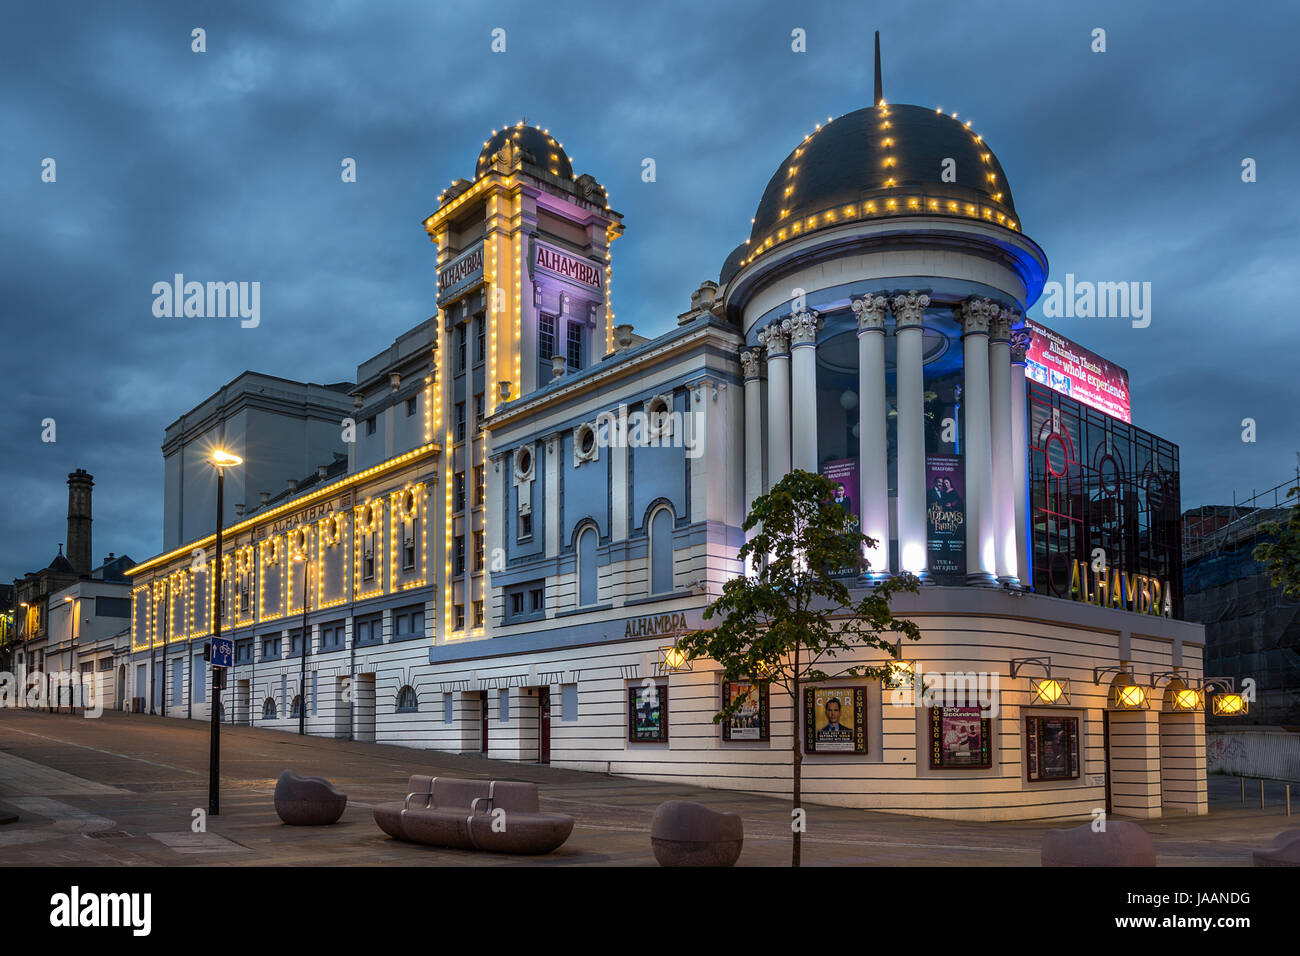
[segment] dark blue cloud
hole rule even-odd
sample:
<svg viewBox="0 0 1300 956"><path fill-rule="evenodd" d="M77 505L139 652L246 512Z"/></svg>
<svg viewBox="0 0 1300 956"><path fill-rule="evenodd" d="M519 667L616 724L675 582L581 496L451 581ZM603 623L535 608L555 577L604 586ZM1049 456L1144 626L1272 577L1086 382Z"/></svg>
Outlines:
<svg viewBox="0 0 1300 956"><path fill-rule="evenodd" d="M1056 328L1131 370L1135 421L1182 445L1185 506L1284 480L1300 447L1291 366L1300 338L1294 318L1298 205L1289 177L1300 158L1293 112L1300 91L1291 44L1300 16L1292 4L1265 4L1233 18L1212 2L1153 9L1134 4L922 3L888 5L663 2L651 4L499 3L107 4L87 2L14 6L0 34L0 171L5 183L0 274L9 414L0 418L0 495L7 504L0 554L3 578L46 563L63 535L65 473L84 466L97 476L95 547L144 557L160 549L163 427L245 368L319 382L351 379L356 365L433 311L433 250L420 226L447 182L468 174L489 130L525 116L557 134L579 170L603 181L629 228L615 248L615 311L644 334L663 332L742 237L768 178L788 151L815 123L871 101L871 30L882 30L887 98L959 111L999 154L1027 232L1047 250L1055 276L1151 281L1155 311L1149 329L1107 319L1056 320ZM246 331L236 321L154 319L150 287L174 275L262 282L262 326ZM1242 444L1240 420L1258 420L1259 444ZM1256 158L1260 182L1242 184L1239 162ZM1092 28L1107 29L1108 53L1089 52ZM342 158L357 159L358 183L340 182ZM39 181L42 158L57 160L57 184ZM507 53L490 53L490 30L507 30ZM207 30L207 53L190 52L191 28ZM790 52L793 28L807 30L808 53ZM643 158L656 159L658 182L640 181ZM45 417L57 420L58 442L40 442Z"/></svg>

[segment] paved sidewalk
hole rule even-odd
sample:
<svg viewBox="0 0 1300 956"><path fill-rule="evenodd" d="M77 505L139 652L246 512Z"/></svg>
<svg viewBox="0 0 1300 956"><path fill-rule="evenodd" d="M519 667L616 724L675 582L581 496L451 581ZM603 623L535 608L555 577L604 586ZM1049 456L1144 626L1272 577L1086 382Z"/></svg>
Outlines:
<svg viewBox="0 0 1300 956"><path fill-rule="evenodd" d="M0 866L270 865L336 866L655 865L648 838L653 809L667 799L688 799L741 813L745 823L745 846L740 866L789 865L789 804L770 798L384 745L367 744L223 725L221 815L207 821L207 833L192 833L194 810L207 807L208 726L197 722L109 712L94 721L66 714L0 710L0 820L15 812L20 820L0 827ZM543 784L542 808L570 813L579 821L571 838L560 851L542 858L523 858L429 848L392 841L375 826L369 807L402 796L411 773L528 780ZM809 830L803 839L805 865L1037 866L1043 834L1055 824L961 823L839 808L809 807ZM1260 811L1257 784L1249 782L1243 807L1237 779L1212 778L1210 816L1144 822L1155 841L1161 866L1250 866L1250 852L1286 828L1300 827L1300 817L1283 816L1280 785L1269 784L1266 810ZM276 778L283 769L327 777L350 796L341 824L325 828L286 827L276 817L271 801Z"/></svg>

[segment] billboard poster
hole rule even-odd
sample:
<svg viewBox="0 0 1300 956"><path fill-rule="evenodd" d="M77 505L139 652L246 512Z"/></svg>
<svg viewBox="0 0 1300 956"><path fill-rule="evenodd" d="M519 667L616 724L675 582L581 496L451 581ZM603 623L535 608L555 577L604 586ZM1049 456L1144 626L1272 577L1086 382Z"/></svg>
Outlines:
<svg viewBox="0 0 1300 956"><path fill-rule="evenodd" d="M965 539L965 497L963 460L956 456L930 455L926 459L926 481L928 569L932 575L964 576L966 572Z"/></svg>
<svg viewBox="0 0 1300 956"><path fill-rule="evenodd" d="M1029 716L1026 720L1026 750L1028 778L1032 782L1042 781L1076 779L1079 775L1079 718L1074 716L1049 717Z"/></svg>
<svg viewBox="0 0 1300 956"><path fill-rule="evenodd" d="M983 717L979 707L937 707L930 710L931 733L931 752L930 767L936 769L967 768L991 768L991 733L990 720Z"/></svg>
<svg viewBox="0 0 1300 956"><path fill-rule="evenodd" d="M659 742L668 740L667 686L658 684L648 686L627 688L629 711L629 740L633 742Z"/></svg>
<svg viewBox="0 0 1300 956"><path fill-rule="evenodd" d="M865 690L861 687L840 686L805 688L805 751L811 753L866 753L865 722Z"/></svg>
<svg viewBox="0 0 1300 956"><path fill-rule="evenodd" d="M859 506L860 485L859 478L858 460L855 458L826 461L820 468L821 475L836 483L835 502L840 505L851 519L854 529L860 531L861 525ZM856 577L860 571L859 567L840 569L835 575L841 577Z"/></svg>
<svg viewBox="0 0 1300 956"><path fill-rule="evenodd" d="M724 707L744 695L744 701L723 724L723 739L735 741L744 740L764 741L769 739L768 718L768 689L766 684L747 679L726 681L722 683Z"/></svg>
<svg viewBox="0 0 1300 956"><path fill-rule="evenodd" d="M1126 370L1036 322L1025 319L1025 330L1030 333L1030 341L1026 351L1026 376L1064 395L1127 423L1131 423L1131 415L1128 374Z"/></svg>

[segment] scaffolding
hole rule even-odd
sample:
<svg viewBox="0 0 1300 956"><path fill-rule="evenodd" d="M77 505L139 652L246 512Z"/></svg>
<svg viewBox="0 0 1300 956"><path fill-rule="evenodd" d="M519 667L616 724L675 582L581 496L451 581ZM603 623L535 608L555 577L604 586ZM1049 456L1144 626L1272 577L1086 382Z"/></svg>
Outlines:
<svg viewBox="0 0 1300 956"><path fill-rule="evenodd" d="M1300 484L1300 470L1296 476L1269 489L1232 504L1191 509L1183 514L1184 596L1186 618L1206 625L1205 676L1234 677L1240 687L1243 680L1254 679L1257 694L1245 722L1262 725L1300 725L1300 602L1284 597L1280 587L1272 584L1263 565L1252 557L1256 546L1271 539L1260 527L1271 522L1285 523L1294 501L1288 502L1288 492Z"/></svg>

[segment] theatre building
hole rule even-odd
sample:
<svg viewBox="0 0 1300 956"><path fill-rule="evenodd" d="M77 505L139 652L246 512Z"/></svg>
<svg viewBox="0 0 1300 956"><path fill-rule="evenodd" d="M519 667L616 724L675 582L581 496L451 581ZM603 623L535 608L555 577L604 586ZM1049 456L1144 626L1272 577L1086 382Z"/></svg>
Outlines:
<svg viewBox="0 0 1300 956"><path fill-rule="evenodd" d="M438 269L436 312L358 366L346 461L265 502L249 502L225 532L221 595L214 592L214 536L191 539L133 569L133 696L158 683L167 713L206 719L211 692L202 654L218 599L237 654L220 701L223 721L296 731L301 707L310 733L756 792L788 794L791 732L801 737L806 801L971 820L1086 816L1099 806L1132 817L1205 812L1203 629L1182 619L1178 448L1132 424L1125 371L1022 316L1044 290L1048 258L1027 233L1000 162L975 129L931 108L889 104L877 102L812 129L778 164L754 212L751 234L696 291L670 331L647 340L614 317L612 246L625 227L598 181L575 171L551 132L522 124L493 132L468 179L455 180L424 223ZM912 571L924 586L894 604L924 635L902 650L904 687L847 679L811 687L799 702L766 691L724 728L711 719L737 683L705 660L683 668L670 651L734 574L748 505L793 468L829 474L876 547L868 556L873 576ZM183 500L216 499L211 476L196 471ZM931 698L919 684L974 689L979 699Z"/></svg>

